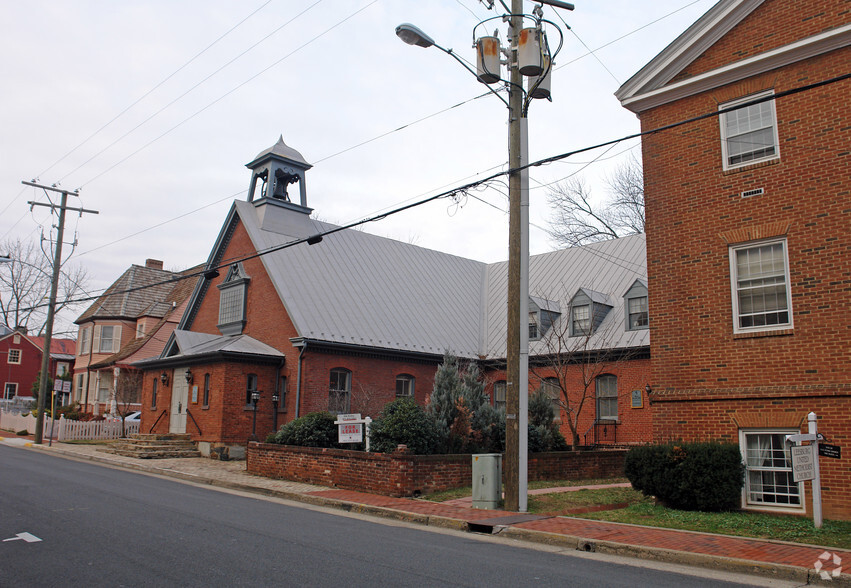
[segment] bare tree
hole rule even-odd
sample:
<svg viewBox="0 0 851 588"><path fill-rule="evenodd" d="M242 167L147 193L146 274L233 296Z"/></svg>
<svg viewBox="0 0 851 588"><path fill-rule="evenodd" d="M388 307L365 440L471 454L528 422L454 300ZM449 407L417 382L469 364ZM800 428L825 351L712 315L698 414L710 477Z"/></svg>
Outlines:
<svg viewBox="0 0 851 588"><path fill-rule="evenodd" d="M138 370L133 370L122 368L114 383L114 396L118 412L122 420L122 437L126 436L124 420L133 410L133 405L139 403L141 398L142 378L142 372Z"/></svg>
<svg viewBox="0 0 851 588"><path fill-rule="evenodd" d="M577 334L571 332L569 309L564 315L552 325L542 339L545 343L545 351L530 360L530 373L541 382L541 387L550 394L564 412L566 421L571 434L570 445L575 450L580 444L580 419L589 410L596 415L597 390L596 385L598 376L616 371L618 365L638 357L641 349L619 348L616 339L621 333L612 320L602 322L597 330ZM589 323L593 325L597 318L591 315Z"/></svg>
<svg viewBox="0 0 851 588"><path fill-rule="evenodd" d="M33 241L23 242L19 239L11 239L0 244L0 253L11 256L11 262L0 265L0 318L9 327L27 327L30 332L43 337L47 316L46 300L50 292L52 272L52 259ZM86 291L88 279L86 270L81 266L61 268L57 297L56 312L75 309L74 299Z"/></svg>
<svg viewBox="0 0 851 588"><path fill-rule="evenodd" d="M549 224L548 234L558 245L572 247L643 232L644 228L644 208L643 175L641 165L637 158L633 157L619 167L607 179L609 198L599 204L595 203L590 190L581 178L575 177L556 185L548 194L548 203L554 209Z"/></svg>

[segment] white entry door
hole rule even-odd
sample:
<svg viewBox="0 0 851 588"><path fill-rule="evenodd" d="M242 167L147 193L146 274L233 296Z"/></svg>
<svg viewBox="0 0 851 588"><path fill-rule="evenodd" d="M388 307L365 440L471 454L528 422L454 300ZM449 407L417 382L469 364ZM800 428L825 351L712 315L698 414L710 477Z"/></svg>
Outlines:
<svg viewBox="0 0 851 588"><path fill-rule="evenodd" d="M187 409L189 384L182 375L183 370L175 370L174 374L180 374L182 377L175 377L173 384L171 405L169 433L175 433L182 434L186 432Z"/></svg>

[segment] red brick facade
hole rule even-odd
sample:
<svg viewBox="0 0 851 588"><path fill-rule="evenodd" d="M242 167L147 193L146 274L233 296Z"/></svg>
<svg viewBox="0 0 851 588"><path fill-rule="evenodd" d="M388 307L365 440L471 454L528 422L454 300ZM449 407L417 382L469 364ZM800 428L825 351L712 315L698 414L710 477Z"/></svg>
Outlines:
<svg viewBox="0 0 851 588"><path fill-rule="evenodd" d="M832 84L775 100L779 158L724 170L719 118L710 118L643 138L646 211L648 276L655 439L722 439L738 442L742 431L792 429L806 431L806 414L817 412L820 430L832 444L848 447L851 430L851 372L849 366L851 299L851 175L849 165L851 80ZM680 80L850 22L847 1L789 2L767 0L674 79ZM792 324L786 329L734 333L730 246L778 237L784 239L788 260ZM640 112L642 130L649 130L716 110L726 102L771 89L775 94L849 73L851 46L838 49L686 97ZM851 453L844 451L842 459L821 458L824 516L851 520ZM742 192L762 188L763 194L743 198ZM807 512L811 512L809 483L804 491Z"/></svg>

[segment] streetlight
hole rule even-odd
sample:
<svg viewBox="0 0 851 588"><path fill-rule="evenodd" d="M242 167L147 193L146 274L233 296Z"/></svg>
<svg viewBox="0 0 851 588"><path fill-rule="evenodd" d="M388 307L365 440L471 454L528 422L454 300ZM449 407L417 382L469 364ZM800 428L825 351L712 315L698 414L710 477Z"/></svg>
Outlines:
<svg viewBox="0 0 851 588"><path fill-rule="evenodd" d="M407 23L398 25L396 35L407 44L427 48L434 46L451 56L474 75L505 103L509 111L509 231L507 359L506 413L505 510L523 512L527 511L528 393L528 312L529 292L528 275L529 249L528 109L532 98L550 98L549 81L556 53L550 53L542 23L546 22L562 33L555 24L544 19L541 6L536 6L532 17L523 13L523 0L511 0L511 7L498 0L509 15L495 17L479 23L474 30L486 22L496 19L508 21L508 50L501 50L497 36L483 37L476 41L477 61L476 71L468 66L450 50L437 45L432 38L415 26ZM537 2L572 11L574 5L558 0L537 0ZM489 86L497 82L504 83L508 93L507 101ZM509 80L501 78L500 67L504 62L509 70ZM524 19L532 19L534 27L523 29ZM523 86L523 76L528 78L527 91ZM493 9L494 1L489 0L489 8Z"/></svg>

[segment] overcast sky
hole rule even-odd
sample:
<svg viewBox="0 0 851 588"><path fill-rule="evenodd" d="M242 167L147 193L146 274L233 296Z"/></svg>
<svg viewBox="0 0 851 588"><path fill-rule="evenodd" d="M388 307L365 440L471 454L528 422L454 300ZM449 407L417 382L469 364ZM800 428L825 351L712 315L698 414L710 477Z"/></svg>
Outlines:
<svg viewBox="0 0 851 588"><path fill-rule="evenodd" d="M411 21L439 43L474 63L473 28L481 21L498 15L477 0L329 0L179 1L3 0L4 33L0 38L0 127L3 137L0 158L0 239L37 239L52 226L48 208L28 209L27 200L46 202L45 193L20 184L33 179L81 192L70 204L100 211L98 215L68 216L66 241L78 240L71 262L87 266L93 291L110 285L131 263L144 264L146 257L163 260L167 269L182 269L205 261L233 199L245 197L251 175L244 165L282 136L314 166L307 174L308 204L319 219L342 225L504 169L507 158L507 109L494 95L475 99L487 90L450 57L438 50L407 46L393 34L397 24ZM545 17L559 25L565 38L552 81L553 101L535 100L529 114L530 157L532 161L638 132L638 120L612 96L616 89L713 5L715 0L576 0L573 13L545 8ZM456 202L440 200L365 226L367 231L486 262L507 259L507 186L496 185ZM630 154L640 155L637 139L532 170L530 203L532 254L553 249L547 235L547 185L579 172L602 198L605 177ZM499 29L504 41L506 26L493 19L478 29L477 36ZM559 34L549 25L549 42L555 49Z"/></svg>

